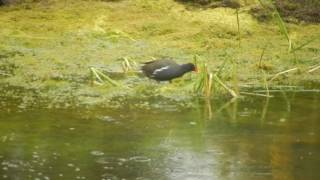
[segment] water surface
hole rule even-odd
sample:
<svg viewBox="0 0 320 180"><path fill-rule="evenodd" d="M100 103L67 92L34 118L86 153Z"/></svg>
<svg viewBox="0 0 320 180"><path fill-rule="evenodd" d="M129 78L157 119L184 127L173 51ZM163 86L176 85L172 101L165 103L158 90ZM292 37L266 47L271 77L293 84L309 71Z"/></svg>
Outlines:
<svg viewBox="0 0 320 180"><path fill-rule="evenodd" d="M1 179L101 179L174 180L251 179L320 179L320 138L320 113L319 109L320 93L278 93L275 98L249 97L233 101L223 100L214 100L210 103L199 101L197 107L190 109L177 109L166 106L145 110L133 108L126 108L118 110L113 110L101 108L92 109L46 110L27 110L21 111L13 107L2 107L0 117L0 158L1 166L0 171Z"/></svg>

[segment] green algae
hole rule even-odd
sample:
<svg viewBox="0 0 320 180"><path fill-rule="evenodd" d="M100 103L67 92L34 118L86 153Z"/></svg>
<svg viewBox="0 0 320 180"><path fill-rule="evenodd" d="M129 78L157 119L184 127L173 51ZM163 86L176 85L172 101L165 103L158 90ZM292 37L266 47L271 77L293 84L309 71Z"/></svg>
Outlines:
<svg viewBox="0 0 320 180"><path fill-rule="evenodd" d="M200 10L196 9L190 10L183 5L171 0L154 1L137 0L133 1L106 2L96 1L54 1L42 2L5 7L0 7L0 80L4 94L1 97L9 96L34 97L25 102L36 102L31 104L38 104L42 98L47 107L62 107L98 104L113 107L120 107L123 102L141 98L141 106L154 97L161 98L184 106L189 103L191 99L200 95L192 92L192 84L197 75L189 75L171 84L159 84L140 76L125 74L116 80L120 84L131 87L127 88L104 86L92 86L91 81L90 67L102 68L107 72L123 73L120 59L127 57L137 63L147 61L155 57L170 56L181 62L192 61L193 55L198 54L207 62L209 71L216 72L224 65L219 78L232 87L235 72L240 85L263 85L263 74L258 66L261 52L265 47L263 61L267 78L271 78L279 72L297 67L302 70L274 80L269 86L283 84L295 85L302 81L319 81L319 72L306 73L310 66L318 64L320 51L320 26L316 24L287 24L290 38L299 45L311 39L316 39L308 45L293 53L287 53L287 41L279 32L275 22L260 23L245 11L240 11L239 16L241 39L241 48L238 47L238 39L237 18L234 9L222 8ZM26 90L18 93L7 87L21 88ZM233 71L233 63L223 63L227 60L236 63L237 71ZM220 89L216 95L225 95L229 93Z"/></svg>

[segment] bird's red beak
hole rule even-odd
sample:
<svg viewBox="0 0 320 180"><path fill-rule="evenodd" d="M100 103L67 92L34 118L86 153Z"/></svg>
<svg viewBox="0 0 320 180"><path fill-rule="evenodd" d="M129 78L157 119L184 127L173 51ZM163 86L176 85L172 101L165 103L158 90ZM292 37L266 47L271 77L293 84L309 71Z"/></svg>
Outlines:
<svg viewBox="0 0 320 180"><path fill-rule="evenodd" d="M193 71L197 73L198 73L198 68L196 66Z"/></svg>

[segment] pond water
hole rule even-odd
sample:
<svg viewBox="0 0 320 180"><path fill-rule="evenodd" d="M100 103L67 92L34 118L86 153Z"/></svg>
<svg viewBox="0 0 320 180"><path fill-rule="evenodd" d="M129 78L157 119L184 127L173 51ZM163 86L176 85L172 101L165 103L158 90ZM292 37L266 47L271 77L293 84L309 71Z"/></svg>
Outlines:
<svg viewBox="0 0 320 180"><path fill-rule="evenodd" d="M20 111L12 107L5 107L0 110L0 179L101 179L174 180L251 179L320 179L319 167L320 163L320 93L278 93L275 98L266 99L262 97L249 97L228 102L226 99L209 102L195 102L200 105L190 109L176 109L168 107L162 107L145 110L130 108L114 110L100 108L92 109L46 110L28 110Z"/></svg>

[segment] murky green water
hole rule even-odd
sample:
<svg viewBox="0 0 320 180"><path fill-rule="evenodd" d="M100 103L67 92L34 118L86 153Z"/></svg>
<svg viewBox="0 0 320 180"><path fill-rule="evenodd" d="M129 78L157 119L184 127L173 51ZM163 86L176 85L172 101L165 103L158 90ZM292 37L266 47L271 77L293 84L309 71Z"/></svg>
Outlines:
<svg viewBox="0 0 320 180"><path fill-rule="evenodd" d="M280 94L275 98L267 99L254 97L242 99L231 102L224 100L217 100L210 104L204 103L197 108L185 110L173 110L169 107L160 107L156 109L143 111L132 108L125 110L112 111L107 109L83 110L34 110L19 112L15 109L2 108L0 116L0 143L1 179L135 179L142 180L146 179L155 180L170 179L174 180L251 179L320 179L320 130L320 93Z"/></svg>

